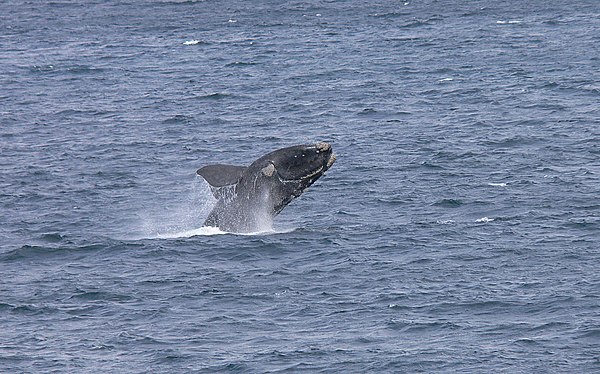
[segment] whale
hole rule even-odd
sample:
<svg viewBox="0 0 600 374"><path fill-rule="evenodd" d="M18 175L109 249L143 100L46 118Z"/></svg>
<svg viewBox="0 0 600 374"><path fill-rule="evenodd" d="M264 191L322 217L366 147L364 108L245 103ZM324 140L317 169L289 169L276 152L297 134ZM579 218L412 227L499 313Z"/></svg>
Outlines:
<svg viewBox="0 0 600 374"><path fill-rule="evenodd" d="M276 150L262 156L247 166L242 166L223 164L211 164L198 169L196 173L206 181L217 201L202 226L215 227L224 232L237 233L247 233L260 232L270 228L273 219L291 202L317 181L337 160L330 144L325 142L318 142L313 144L296 145Z"/></svg>

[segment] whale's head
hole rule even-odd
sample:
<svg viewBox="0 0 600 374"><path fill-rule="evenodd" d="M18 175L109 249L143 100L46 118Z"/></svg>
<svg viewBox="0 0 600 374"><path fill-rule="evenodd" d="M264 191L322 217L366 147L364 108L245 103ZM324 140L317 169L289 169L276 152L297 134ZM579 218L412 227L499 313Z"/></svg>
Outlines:
<svg viewBox="0 0 600 374"><path fill-rule="evenodd" d="M330 144L324 142L320 142L312 145L299 145L286 148L275 151L268 155L267 159L272 165L279 180L284 183L306 183L310 181L314 182L318 178L335 162L335 156L332 152L332 148Z"/></svg>
<svg viewBox="0 0 600 374"><path fill-rule="evenodd" d="M276 215L293 199L301 195L304 190L310 186L318 179L332 166L336 159L330 143L319 142L315 144L292 146L274 151L255 161L251 167L259 167L263 186L267 187L268 193L273 205L273 211Z"/></svg>

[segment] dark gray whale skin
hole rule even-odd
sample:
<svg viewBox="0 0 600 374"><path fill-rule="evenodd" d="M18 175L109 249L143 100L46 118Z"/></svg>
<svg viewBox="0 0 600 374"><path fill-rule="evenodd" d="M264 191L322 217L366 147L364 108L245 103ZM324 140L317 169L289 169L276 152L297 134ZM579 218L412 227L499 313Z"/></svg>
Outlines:
<svg viewBox="0 0 600 374"><path fill-rule="evenodd" d="M259 158L247 167L218 164L205 166L197 170L197 174L205 179L209 184L217 202L205 221L204 226L216 227L225 232L240 233L256 232L264 230L266 221L269 225L273 218L295 198L299 196L331 167L336 159L330 144L323 142L310 145L296 145L271 152Z"/></svg>

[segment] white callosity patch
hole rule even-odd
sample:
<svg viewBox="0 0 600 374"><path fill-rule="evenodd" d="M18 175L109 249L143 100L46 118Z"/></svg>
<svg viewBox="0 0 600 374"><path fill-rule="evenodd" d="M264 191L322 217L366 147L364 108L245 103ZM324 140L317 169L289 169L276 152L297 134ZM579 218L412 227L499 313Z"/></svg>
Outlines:
<svg viewBox="0 0 600 374"><path fill-rule="evenodd" d="M337 158L335 154L331 154L331 155L327 163L327 169L328 169L333 165Z"/></svg>
<svg viewBox="0 0 600 374"><path fill-rule="evenodd" d="M264 175L270 177L273 175L276 170L274 165L271 162L269 165L265 167L261 170Z"/></svg>

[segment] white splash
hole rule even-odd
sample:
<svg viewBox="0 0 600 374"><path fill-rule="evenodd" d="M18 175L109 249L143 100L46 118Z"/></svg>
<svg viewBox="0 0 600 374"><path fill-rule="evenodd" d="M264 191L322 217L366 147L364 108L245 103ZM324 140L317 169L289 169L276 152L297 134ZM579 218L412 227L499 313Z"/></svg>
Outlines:
<svg viewBox="0 0 600 374"><path fill-rule="evenodd" d="M489 186L498 187L507 187L507 183L488 183Z"/></svg>
<svg viewBox="0 0 600 374"><path fill-rule="evenodd" d="M247 236L280 234L293 232L297 228L273 228L273 219L266 209L267 204L258 204L253 211L257 220L253 226L253 231L244 233L233 233L214 227L206 227L202 225L213 208L216 202L208 184L203 178L199 177L192 184L188 193L183 195L171 194L167 201L159 202L149 198L150 204L137 214L141 219L128 228L128 232L123 237L132 240L155 239L176 239L189 238L197 236L207 236L227 234L231 234ZM240 217L241 221L248 217ZM265 200L269 199L267 194Z"/></svg>
<svg viewBox="0 0 600 374"><path fill-rule="evenodd" d="M169 238L188 237L196 235L212 235L216 233L199 226L201 226L216 202L206 182L200 178L197 178L190 187L189 193L178 196L177 194L168 194L169 199L159 202L151 198L144 202L145 207L138 214L140 218L140 222L132 228L132 236L138 239Z"/></svg>
<svg viewBox="0 0 600 374"><path fill-rule="evenodd" d="M196 45L200 43L202 41L198 40L188 40L190 41L186 41L182 44L187 45Z"/></svg>
<svg viewBox="0 0 600 374"><path fill-rule="evenodd" d="M488 223L494 221L494 219L493 218L483 217L481 218L476 220L475 222L480 223Z"/></svg>

